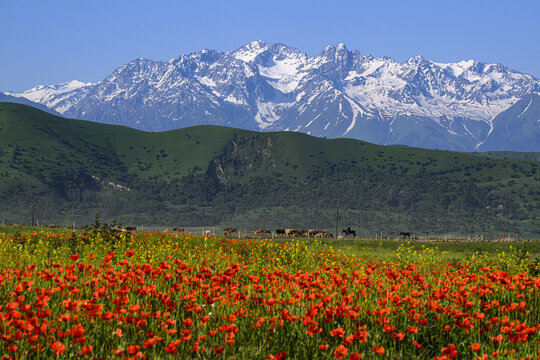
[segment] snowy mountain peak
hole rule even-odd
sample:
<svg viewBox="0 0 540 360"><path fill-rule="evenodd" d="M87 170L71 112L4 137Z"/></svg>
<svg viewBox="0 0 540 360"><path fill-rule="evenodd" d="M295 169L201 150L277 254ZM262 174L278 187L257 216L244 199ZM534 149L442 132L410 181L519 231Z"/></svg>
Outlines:
<svg viewBox="0 0 540 360"><path fill-rule="evenodd" d="M257 41L253 41L241 47L232 53L234 57L245 62L250 62L254 60L257 55L268 49L269 45L262 41L258 40Z"/></svg>
<svg viewBox="0 0 540 360"><path fill-rule="evenodd" d="M330 45L318 54L310 57L298 49L279 43L268 44L262 41L253 41L235 50L224 52L208 49L177 57L166 62L139 58L117 68L104 80L91 84L74 81L57 85L37 87L15 95L42 104L66 116L110 123L122 124L146 130L157 131L201 124L213 124L257 130L283 130L300 131L319 136L357 138L381 144L405 144L414 146L471 151L495 132L493 118L529 94L540 91L540 81L529 75L518 72L499 64L486 64L472 60L449 63L438 63L418 55L400 63L389 57L377 58L355 50L349 51L344 44Z"/></svg>
<svg viewBox="0 0 540 360"><path fill-rule="evenodd" d="M33 102L39 103L51 108L58 104L60 98L62 98L64 94L80 89L94 85L93 83L87 83L76 80L70 81L54 85L40 85L20 93L16 93L6 92L6 94L17 97L23 97Z"/></svg>
<svg viewBox="0 0 540 360"><path fill-rule="evenodd" d="M467 60L465 61L461 61L456 64L458 66L464 69L468 69L475 65L476 61L472 60Z"/></svg>
<svg viewBox="0 0 540 360"><path fill-rule="evenodd" d="M416 55L412 57L406 62L413 64L418 64L423 63L427 61L429 62L430 61L426 59L422 56L420 55Z"/></svg>

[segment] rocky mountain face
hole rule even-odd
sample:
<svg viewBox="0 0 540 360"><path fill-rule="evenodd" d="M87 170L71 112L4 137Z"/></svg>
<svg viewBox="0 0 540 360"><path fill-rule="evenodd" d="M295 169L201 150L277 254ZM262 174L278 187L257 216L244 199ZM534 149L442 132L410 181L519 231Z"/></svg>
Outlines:
<svg viewBox="0 0 540 360"><path fill-rule="evenodd" d="M47 107L67 117L124 125L148 131L160 131L204 124L220 125L260 131L301 131L315 136L356 138L379 144L399 144L422 147L465 151L506 149L499 141L501 133L516 139L525 131L531 140L540 136L540 114L537 106L532 107L525 122L507 113L503 120L499 120L502 113L530 98L535 99L540 90L540 80L498 64L487 64L471 60L446 64L433 62L418 55L402 63L389 58L377 58L347 49L343 44L326 47L320 54L310 57L298 50L279 43L269 44L255 40L236 50L227 52L205 50L166 61L155 61L139 58L116 69L110 76L96 83L71 82L52 86L40 86L21 93L6 93L11 96L22 97ZM526 144L520 141L512 141L511 150L540 151L540 143Z"/></svg>

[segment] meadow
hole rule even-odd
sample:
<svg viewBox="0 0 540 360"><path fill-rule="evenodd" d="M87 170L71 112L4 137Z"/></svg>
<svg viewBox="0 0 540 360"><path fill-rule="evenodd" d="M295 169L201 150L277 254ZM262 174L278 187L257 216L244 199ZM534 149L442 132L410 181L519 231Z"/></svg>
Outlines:
<svg viewBox="0 0 540 360"><path fill-rule="evenodd" d="M189 359L358 359L363 358L400 359L504 359L537 358L540 354L540 284L537 242L513 244L442 244L349 240L322 241L318 239L281 240L208 237L164 232L134 233L117 232L107 228L103 230L16 231L0 234L0 353L6 359L70 358Z"/></svg>

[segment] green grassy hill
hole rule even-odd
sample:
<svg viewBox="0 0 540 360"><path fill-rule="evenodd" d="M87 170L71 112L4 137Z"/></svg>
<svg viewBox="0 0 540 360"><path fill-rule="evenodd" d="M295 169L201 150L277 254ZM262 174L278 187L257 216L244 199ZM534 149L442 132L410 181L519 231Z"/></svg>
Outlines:
<svg viewBox="0 0 540 360"><path fill-rule="evenodd" d="M166 225L171 226L224 225L248 228L269 227L334 228L336 207L340 208L340 224L355 226L363 236L376 232L393 233L404 231L439 233L504 233L540 234L540 164L536 161L487 157L472 154L394 146L385 147L348 139L327 140L293 132L261 133L214 126L201 126L159 133L148 133L124 127L60 118L21 104L0 103L0 222L30 222L32 205L36 206L36 215L41 223L82 224L91 223L96 212L105 220L115 217L125 224Z"/></svg>
<svg viewBox="0 0 540 360"><path fill-rule="evenodd" d="M482 152L474 153L480 156L484 156L496 159L506 159L527 160L540 161L540 153L536 152L526 152L504 151L488 151L486 152Z"/></svg>

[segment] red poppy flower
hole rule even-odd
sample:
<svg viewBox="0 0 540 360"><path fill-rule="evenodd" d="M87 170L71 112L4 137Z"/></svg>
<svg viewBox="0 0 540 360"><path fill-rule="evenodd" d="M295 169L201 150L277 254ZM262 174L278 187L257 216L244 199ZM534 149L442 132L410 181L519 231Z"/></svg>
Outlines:
<svg viewBox="0 0 540 360"><path fill-rule="evenodd" d="M91 345L86 345L81 348L81 350L78 355L82 357L82 356L90 354L93 350L93 346Z"/></svg>
<svg viewBox="0 0 540 360"><path fill-rule="evenodd" d="M70 259L73 261L77 261L79 259L79 255L78 254L74 254L70 256Z"/></svg>
<svg viewBox="0 0 540 360"><path fill-rule="evenodd" d="M57 355L62 354L65 350L65 346L62 342L58 341L54 341L56 342L51 342L49 345L52 350L54 351L55 355Z"/></svg>
<svg viewBox="0 0 540 360"><path fill-rule="evenodd" d="M454 359L457 355L456 345L452 344L447 347L444 347L441 351L442 354L445 355L449 356L452 359Z"/></svg>
<svg viewBox="0 0 540 360"><path fill-rule="evenodd" d="M267 354L266 358L270 360L282 360L286 358L286 353L283 349L279 354Z"/></svg>
<svg viewBox="0 0 540 360"><path fill-rule="evenodd" d="M222 352L223 352L224 348L223 346L218 347L214 346L213 349L217 356L221 356Z"/></svg>
<svg viewBox="0 0 540 360"><path fill-rule="evenodd" d="M333 336L337 336L342 337L346 334L345 333L344 329L340 328L336 328L336 329L330 331L330 335Z"/></svg>
<svg viewBox="0 0 540 360"><path fill-rule="evenodd" d="M186 327L191 327L193 323L193 320L190 318L186 318L182 323L183 326Z"/></svg>
<svg viewBox="0 0 540 360"><path fill-rule="evenodd" d="M373 346L372 349L377 355L383 355L385 352L385 350L383 346Z"/></svg>
<svg viewBox="0 0 540 360"><path fill-rule="evenodd" d="M139 345L129 345L128 348L128 352L130 355L134 355L139 351L140 347Z"/></svg>
<svg viewBox="0 0 540 360"><path fill-rule="evenodd" d="M347 354L348 350L345 346L341 345L339 347L334 350L334 357L338 359L340 359L344 357Z"/></svg>
<svg viewBox="0 0 540 360"><path fill-rule="evenodd" d="M497 335L496 337L492 337L492 339L491 340L496 343L500 343L501 342L503 338L501 334Z"/></svg>
<svg viewBox="0 0 540 360"><path fill-rule="evenodd" d="M165 345L165 351L168 353L172 354L176 354L177 352L177 346L179 345L180 341L180 340L170 342L166 347Z"/></svg>

